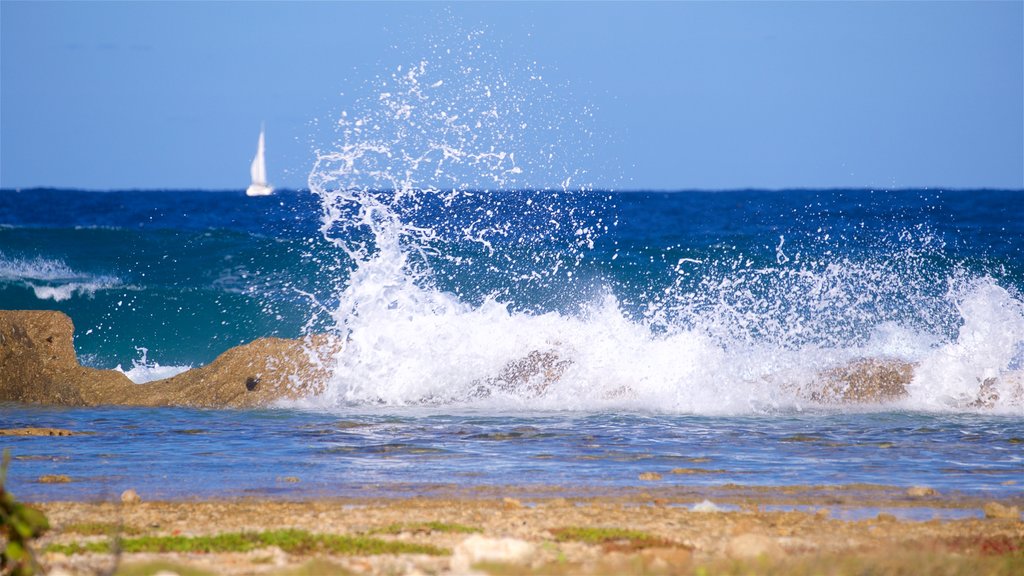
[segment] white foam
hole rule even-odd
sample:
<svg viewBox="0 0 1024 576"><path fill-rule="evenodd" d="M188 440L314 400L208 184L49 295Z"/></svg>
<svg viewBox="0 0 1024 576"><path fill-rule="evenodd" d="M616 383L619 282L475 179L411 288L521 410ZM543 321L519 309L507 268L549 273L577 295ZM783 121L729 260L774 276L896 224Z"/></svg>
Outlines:
<svg viewBox="0 0 1024 576"><path fill-rule="evenodd" d="M0 280L21 285L32 290L36 298L40 300L66 301L75 296L92 296L98 291L120 286L121 280L113 276L101 274L89 274L74 270L61 260L39 258L29 259L7 258L0 252Z"/></svg>
<svg viewBox="0 0 1024 576"><path fill-rule="evenodd" d="M479 67L462 66L451 83L435 76L430 62L422 61L393 75L360 110L341 114L339 146L320 155L309 179L310 189L322 198L322 232L351 262L351 271L329 311L331 325L347 345L332 358L332 377L323 395L304 402L324 407L437 405L495 410L627 410L712 414L804 409L821 372L863 357L895 358L918 365L908 397L895 406L917 410L970 410L984 379L1005 376L995 410L1024 412L1024 393L1014 396L1012 373L1024 343L1024 302L990 278L944 277L920 264L924 255L942 256L942 244L921 227L899 233L880 260L802 258L799 242L779 236L774 266L758 268L742 255L686 261L673 285L645 297L646 310L639 318L624 311L615 294L607 288L572 312L515 312L516 292L497 293L475 305L437 287L433 264L437 259L472 270L472 258L447 258L442 249L454 243L475 243L492 256L499 248L488 239L516 235L522 246L537 246L529 276L551 290L578 294L579 262L603 228L562 197L549 195L550 205L502 206L499 198L470 214L450 213L451 221L438 223L422 217L421 207L435 201L451 207L462 197L489 198L466 183L468 172L511 188L549 171L558 162L536 161L516 129L539 124L521 115L522 98L492 92L493 81L472 76ZM495 385L496 377L532 354L543 354L558 370L539 369L518 386ZM512 226L516 210L547 211L543 229ZM691 274L703 274L695 290L686 282ZM572 182L581 170L552 181ZM543 154L558 149L549 142L541 142ZM457 87L446 101L437 92ZM500 275L507 271L493 265L487 272ZM937 295L935 285L951 287ZM561 247L544 253L546 244Z"/></svg>
<svg viewBox="0 0 1024 576"><path fill-rule="evenodd" d="M190 365L181 366L179 365L170 365L164 366L155 361L148 361L148 349L144 347L136 347L136 351L141 355L138 359L133 359L132 367L125 371L119 363L114 369L126 375L134 384L142 384L171 377L191 369Z"/></svg>

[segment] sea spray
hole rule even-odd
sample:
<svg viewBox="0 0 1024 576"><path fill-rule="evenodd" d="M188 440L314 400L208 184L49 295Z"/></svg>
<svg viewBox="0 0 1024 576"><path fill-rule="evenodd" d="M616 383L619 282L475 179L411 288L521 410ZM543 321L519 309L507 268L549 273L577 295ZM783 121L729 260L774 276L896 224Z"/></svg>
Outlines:
<svg viewBox="0 0 1024 576"><path fill-rule="evenodd" d="M544 84L534 74L510 75L480 47L481 37L470 35L459 50L435 48L432 56L398 67L337 119L337 142L319 154L308 183L322 204L321 233L335 251L328 266L337 272L331 298L317 302L310 326L326 324L346 342L332 365L333 377L322 397L310 400L322 406L435 405L496 410L629 410L711 414L798 410L812 407L825 372L864 358L910 363L916 371L905 398L882 409L966 410L989 409L1018 413L1023 409L1017 378L1024 335L1021 299L1016 290L949 257L943 234L915 222L922 214L888 214L889 226L849 220L830 230L835 216L810 205L792 216L794 232L761 230L761 244L723 245L713 242L694 248L620 245L615 235L615 195L594 192L559 155L567 144L557 127L573 119L544 116ZM500 376L533 357L548 364L523 372L521 386L511 386ZM628 265L643 270L638 276L621 278Z"/></svg>

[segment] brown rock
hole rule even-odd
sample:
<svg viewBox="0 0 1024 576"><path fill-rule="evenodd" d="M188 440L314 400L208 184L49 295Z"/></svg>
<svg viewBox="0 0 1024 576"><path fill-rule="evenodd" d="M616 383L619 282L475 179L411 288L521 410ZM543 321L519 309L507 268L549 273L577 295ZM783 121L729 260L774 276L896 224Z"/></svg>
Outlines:
<svg viewBox="0 0 1024 576"><path fill-rule="evenodd" d="M662 475L656 472L646 472L639 474L639 480L644 481L657 481L662 479Z"/></svg>
<svg viewBox="0 0 1024 576"><path fill-rule="evenodd" d="M135 504L141 502L141 498L138 494L134 489L127 489L121 493L120 498L121 502L125 504Z"/></svg>
<svg viewBox="0 0 1024 576"><path fill-rule="evenodd" d="M1005 519L1020 520L1021 514L1019 507L1015 506L1008 506L995 502L989 502L984 505L983 509L986 518L993 519Z"/></svg>
<svg viewBox="0 0 1024 576"><path fill-rule="evenodd" d="M102 385L131 384L130 380L119 372L95 370L78 365L73 345L73 326L69 317L62 313L50 311L0 311L0 401L58 405L82 405L87 403L80 391L80 383L89 380Z"/></svg>
<svg viewBox="0 0 1024 576"><path fill-rule="evenodd" d="M44 475L39 477L38 481L41 483L70 483L71 479L69 476L61 474L56 474L54 475Z"/></svg>
<svg viewBox="0 0 1024 576"><path fill-rule="evenodd" d="M571 364L571 360L563 360L554 352L533 350L525 357L509 362L495 378L488 379L486 384L504 391L515 391L525 393L531 396L538 396L544 394L549 386L560 378L564 372ZM488 388L483 386L481 393Z"/></svg>
<svg viewBox="0 0 1024 576"><path fill-rule="evenodd" d="M811 400L822 403L876 403L892 401L907 396L906 387L913 377L914 364L892 359L861 359L839 367L820 373L821 387L810 394Z"/></svg>
<svg viewBox="0 0 1024 576"><path fill-rule="evenodd" d="M73 345L73 323L64 313L51 311L0 311L0 402L12 402L55 405L124 405L214 407L261 407L285 398L299 398L320 392L328 374L323 365L329 365L330 357L339 347L337 341L326 336L316 336L301 340L263 338L228 350L208 365L162 380L145 384L134 384L121 372L88 368L78 364Z"/></svg>
<svg viewBox="0 0 1024 576"><path fill-rule="evenodd" d="M44 428L28 427L24 428L0 429L0 436L72 436L77 434L69 430L50 428Z"/></svg>
<svg viewBox="0 0 1024 576"><path fill-rule="evenodd" d="M937 496L938 492L934 489L929 487L915 486L908 489L906 493L909 497L914 498L919 498L933 496Z"/></svg>

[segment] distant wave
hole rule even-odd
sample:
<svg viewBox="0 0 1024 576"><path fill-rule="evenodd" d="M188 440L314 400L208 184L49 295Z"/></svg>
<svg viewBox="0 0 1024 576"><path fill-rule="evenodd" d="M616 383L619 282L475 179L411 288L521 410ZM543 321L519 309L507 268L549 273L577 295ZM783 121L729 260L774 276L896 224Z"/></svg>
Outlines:
<svg viewBox="0 0 1024 576"><path fill-rule="evenodd" d="M0 283L19 285L32 290L36 298L42 300L65 301L75 296L92 296L96 291L122 286L122 281L114 276L103 274L90 274L72 269L64 261L39 257L31 259L11 258L0 253Z"/></svg>

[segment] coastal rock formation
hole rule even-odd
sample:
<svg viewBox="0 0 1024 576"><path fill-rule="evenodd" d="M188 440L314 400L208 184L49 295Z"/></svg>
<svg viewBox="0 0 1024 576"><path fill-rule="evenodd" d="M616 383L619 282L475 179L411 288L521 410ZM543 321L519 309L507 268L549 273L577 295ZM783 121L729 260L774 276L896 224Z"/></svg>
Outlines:
<svg viewBox="0 0 1024 576"><path fill-rule="evenodd" d="M58 405L129 405L152 406L225 407L243 408L265 406L282 399L304 397L319 392L328 374L324 366L328 355L337 348L334 341L325 336L302 340L264 338L230 349L208 365L162 380L141 385L132 383L122 372L84 367L78 363L73 344L73 325L70 318L59 311L0 311L0 402L11 402Z"/></svg>
<svg viewBox="0 0 1024 576"><path fill-rule="evenodd" d="M0 401L42 404L69 405L81 405L89 403L82 391L84 383L102 388L113 388L133 385L124 374L114 371L96 370L79 365L73 345L73 325L70 318L63 313L48 311L0 311Z"/></svg>
<svg viewBox="0 0 1024 576"><path fill-rule="evenodd" d="M73 323L67 315L53 311L0 311L0 402L77 406L96 405L176 406L210 408L248 408L268 406L280 400L306 398L323 392L333 359L343 348L344 342L323 334L300 339L262 338L227 350L208 365L195 368L169 378L144 384L134 384L122 372L84 367L78 363L73 344ZM897 359L863 358L819 372L811 383L791 391L817 404L859 404L892 402L904 398L914 376L915 364ZM573 363L552 350L535 350L520 358L509 361L495 376L476 383L469 397L484 398L498 391L526 397L544 396ZM999 402L1024 403L1024 371L1015 371L981 382L976 397L962 399L965 407L992 408ZM615 395L628 395L631 391L625 387Z"/></svg>
<svg viewBox="0 0 1024 576"><path fill-rule="evenodd" d="M810 399L815 402L828 404L841 403L876 403L893 401L905 397L907 393L907 386L914 376L914 364L894 359L859 359L844 365L827 370L819 374L820 387L809 394Z"/></svg>

